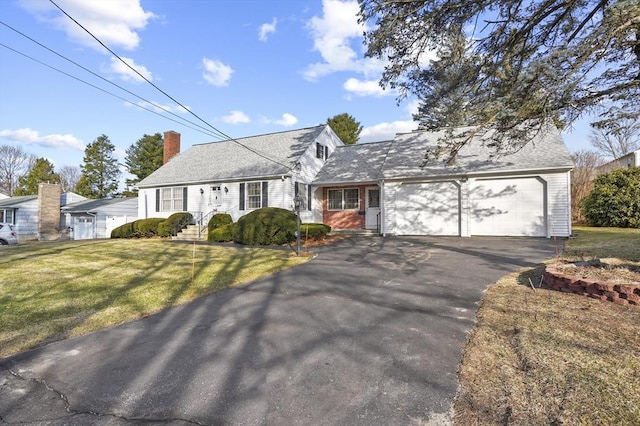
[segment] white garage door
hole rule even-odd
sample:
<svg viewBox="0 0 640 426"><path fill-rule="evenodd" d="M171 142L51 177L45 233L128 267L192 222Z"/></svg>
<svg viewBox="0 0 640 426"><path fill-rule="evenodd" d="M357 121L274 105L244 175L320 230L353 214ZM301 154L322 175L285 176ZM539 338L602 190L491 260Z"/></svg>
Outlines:
<svg viewBox="0 0 640 426"><path fill-rule="evenodd" d="M505 236L546 236L546 232L544 208L544 183L536 178L522 178L514 179L480 180L471 185L470 192L470 235Z"/></svg>
<svg viewBox="0 0 640 426"><path fill-rule="evenodd" d="M460 232L460 217L459 188L454 182L437 182L433 183L405 184L400 187L396 197L396 233L400 235L442 235L457 236Z"/></svg>
<svg viewBox="0 0 640 426"><path fill-rule="evenodd" d="M92 239L95 238L94 234L93 221L93 217L76 217L74 220L74 240Z"/></svg>

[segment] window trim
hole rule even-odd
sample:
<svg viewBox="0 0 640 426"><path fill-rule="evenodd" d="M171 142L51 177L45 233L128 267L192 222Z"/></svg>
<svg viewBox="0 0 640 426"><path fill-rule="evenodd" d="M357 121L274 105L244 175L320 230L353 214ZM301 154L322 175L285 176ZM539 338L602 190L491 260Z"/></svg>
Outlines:
<svg viewBox="0 0 640 426"><path fill-rule="evenodd" d="M187 211L187 201L188 187L184 186L173 186L171 187L166 187L158 188L156 192L156 212L180 212ZM170 192L170 196L165 199L165 193ZM180 209L176 209L178 202L181 206ZM165 208L165 202L169 203L169 207Z"/></svg>
<svg viewBox="0 0 640 426"><path fill-rule="evenodd" d="M327 211L359 211L361 202L360 201L360 188L356 187L350 187L348 188L333 188L327 190ZM345 195L345 191L349 191L353 190L357 191L357 207L345 208L346 202ZM330 208L330 195L329 195L331 191L339 191L341 194L341 208Z"/></svg>

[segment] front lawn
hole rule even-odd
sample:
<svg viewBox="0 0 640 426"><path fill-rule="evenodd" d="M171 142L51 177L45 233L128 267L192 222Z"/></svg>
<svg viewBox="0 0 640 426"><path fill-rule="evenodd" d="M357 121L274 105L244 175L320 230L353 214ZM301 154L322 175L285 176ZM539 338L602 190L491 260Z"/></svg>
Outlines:
<svg viewBox="0 0 640 426"><path fill-rule="evenodd" d="M160 240L123 240L119 239L27 244L4 248L0 252L0 358L55 341L84 334L151 314L227 287L249 282L303 262L305 258L292 256L290 251L268 249L225 247L176 243Z"/></svg>
<svg viewBox="0 0 640 426"><path fill-rule="evenodd" d="M640 307L600 301L581 296L537 288L544 266L528 268L505 277L488 289L477 316L478 322L467 343L459 372L460 387L455 402L455 423L461 425L495 424L640 425ZM585 259L612 257L635 262L640 261L640 230L575 227L576 238L567 241L564 258ZM536 288L532 290L529 278Z"/></svg>

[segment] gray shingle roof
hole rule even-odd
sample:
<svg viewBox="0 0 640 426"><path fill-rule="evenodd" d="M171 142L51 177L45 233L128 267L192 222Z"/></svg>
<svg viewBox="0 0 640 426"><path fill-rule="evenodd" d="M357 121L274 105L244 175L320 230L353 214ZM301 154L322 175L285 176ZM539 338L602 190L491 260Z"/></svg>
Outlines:
<svg viewBox="0 0 640 426"><path fill-rule="evenodd" d="M327 125L321 125L315 127L236 139L227 141L198 144L179 154L149 176L139 183L139 187L144 187L230 180L235 179L273 176L287 174L299 160L301 156L310 145L321 133ZM254 150L270 159L250 151ZM248 146L250 150L242 146Z"/></svg>
<svg viewBox="0 0 640 426"><path fill-rule="evenodd" d="M383 142L369 143L355 145L349 145L338 147L327 161L314 180L314 184L335 184L359 182L376 182L382 178L382 167L388 152L392 145L392 141L387 141Z"/></svg>
<svg viewBox="0 0 640 426"><path fill-rule="evenodd" d="M109 205L124 203L137 205L137 198L130 197L132 198L122 198L100 199L93 199L85 200L69 204L60 209L64 212L73 213L77 213L92 212L98 210L103 207Z"/></svg>
<svg viewBox="0 0 640 426"><path fill-rule="evenodd" d="M445 137L445 132L418 131L396 135L393 141L342 147L336 150L315 179L313 184L336 184L354 182L369 182L381 179L392 179L453 176L507 172L561 169L568 170L574 166L557 128L550 128L543 134L537 135L519 151L507 153L497 153L487 145L491 140L490 135L476 136L460 150L451 164L445 163L446 155L425 164L424 156L428 149L437 147L440 138Z"/></svg>
<svg viewBox="0 0 640 426"><path fill-rule="evenodd" d="M36 195L30 195L26 196L15 196L8 198L0 200L0 207L13 207L18 206L23 203L30 201L37 200L38 196Z"/></svg>

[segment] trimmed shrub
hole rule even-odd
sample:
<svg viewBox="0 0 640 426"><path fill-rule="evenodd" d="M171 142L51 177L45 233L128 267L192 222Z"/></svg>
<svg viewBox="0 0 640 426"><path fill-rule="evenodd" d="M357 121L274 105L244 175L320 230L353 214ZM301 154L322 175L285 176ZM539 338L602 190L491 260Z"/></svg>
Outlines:
<svg viewBox="0 0 640 426"><path fill-rule="evenodd" d="M236 224L234 235L234 241L239 244L250 245L280 245L292 242L295 238L294 234L297 226L296 216L293 212L284 209L272 207L268 207L256 210L240 218Z"/></svg>
<svg viewBox="0 0 640 426"><path fill-rule="evenodd" d="M111 238L132 238L136 236L136 232L134 229L134 222L129 222L117 227L112 230L111 234Z"/></svg>
<svg viewBox="0 0 640 426"><path fill-rule="evenodd" d="M598 176L594 181L593 191L583 200L583 208L582 212L590 226L631 228L640 228L640 166L613 170L609 173Z"/></svg>
<svg viewBox="0 0 640 426"><path fill-rule="evenodd" d="M207 242L228 242L233 241L234 237L235 230L236 224L232 223L228 223L228 224L216 227L216 228L209 230L208 235Z"/></svg>
<svg viewBox="0 0 640 426"><path fill-rule="evenodd" d="M158 235L165 237L177 235L178 232L183 229L192 222L193 218L192 214L187 212L179 212L173 214L163 221L158 224Z"/></svg>
<svg viewBox="0 0 640 426"><path fill-rule="evenodd" d="M217 213L212 217L208 223L208 231L210 232L214 229L233 223L231 215L224 213Z"/></svg>
<svg viewBox="0 0 640 426"><path fill-rule="evenodd" d="M158 230L159 224L166 220L163 218L149 218L147 219L141 219L134 222L134 230L137 234L137 236L144 237L152 237L158 235Z"/></svg>
<svg viewBox="0 0 640 426"><path fill-rule="evenodd" d="M321 239L327 236L330 231L331 231L331 227L328 225L320 223L310 223L308 224L301 224L301 238L308 239Z"/></svg>

